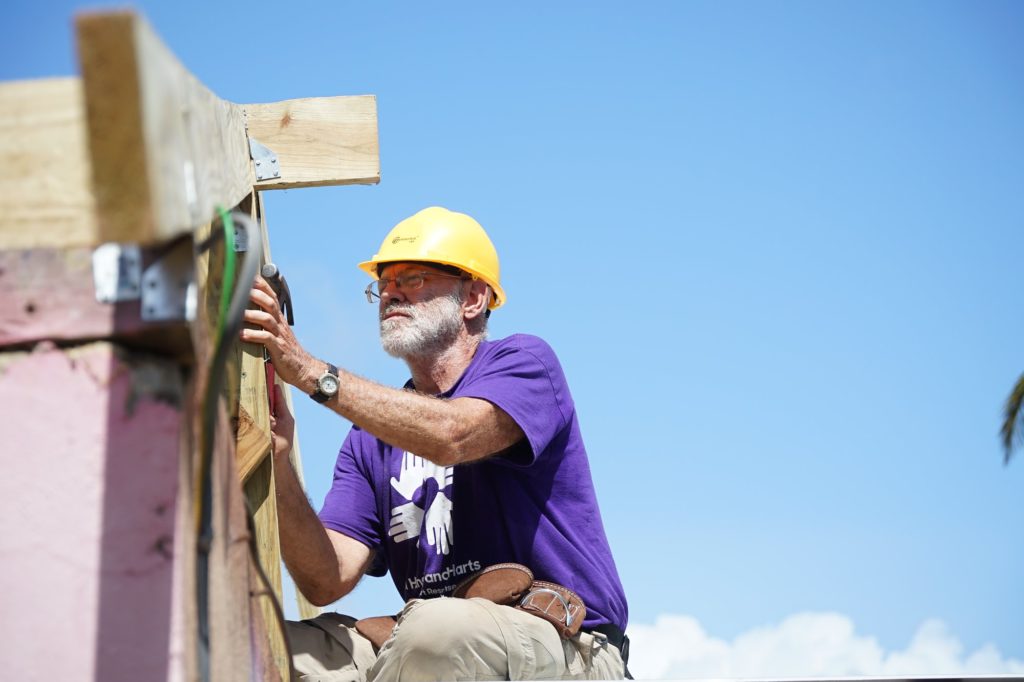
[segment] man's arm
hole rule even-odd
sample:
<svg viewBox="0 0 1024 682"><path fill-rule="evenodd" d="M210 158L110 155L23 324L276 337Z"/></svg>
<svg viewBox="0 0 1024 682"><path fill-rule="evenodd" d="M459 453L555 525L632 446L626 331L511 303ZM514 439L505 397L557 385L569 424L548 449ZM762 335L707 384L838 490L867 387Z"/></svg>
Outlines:
<svg viewBox="0 0 1024 682"><path fill-rule="evenodd" d="M274 446L274 462L280 542L284 561L297 586L310 602L318 606L329 604L351 592L370 564L373 553L367 546L341 533L325 528L309 504L289 461L294 424L279 388L275 385L277 413L272 419Z"/></svg>
<svg viewBox="0 0 1024 682"><path fill-rule="evenodd" d="M488 401L475 398L442 399L380 385L339 368L341 384L338 394L325 404L336 412L389 444L420 456L441 466L449 466L481 459L509 448L524 437L523 431L509 415Z"/></svg>
<svg viewBox="0 0 1024 682"><path fill-rule="evenodd" d="M383 441L443 466L448 466L478 460L505 450L525 438L524 432L508 414L488 401L474 398L441 399L383 386L339 368L340 388L338 394L324 405ZM259 325L260 329L244 329L240 335L243 340L264 345L269 352L277 373L283 380L308 394L316 390L316 381L327 368L327 363L313 357L301 347L283 316L273 290L265 281L257 278L251 298L262 310L246 310L246 322Z"/></svg>

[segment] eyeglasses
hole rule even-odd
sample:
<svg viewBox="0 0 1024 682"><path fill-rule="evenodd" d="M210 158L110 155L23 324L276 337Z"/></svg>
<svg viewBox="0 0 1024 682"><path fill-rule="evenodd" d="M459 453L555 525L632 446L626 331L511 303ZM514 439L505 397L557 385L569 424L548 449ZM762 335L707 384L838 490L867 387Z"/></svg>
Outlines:
<svg viewBox="0 0 1024 682"><path fill-rule="evenodd" d="M381 295L390 283L394 283L398 288L405 292L419 290L427 279L440 278L445 278L469 281L468 277L433 272L417 271L415 272L407 272L393 278L382 278L370 283L364 291L368 302L372 304L380 300Z"/></svg>

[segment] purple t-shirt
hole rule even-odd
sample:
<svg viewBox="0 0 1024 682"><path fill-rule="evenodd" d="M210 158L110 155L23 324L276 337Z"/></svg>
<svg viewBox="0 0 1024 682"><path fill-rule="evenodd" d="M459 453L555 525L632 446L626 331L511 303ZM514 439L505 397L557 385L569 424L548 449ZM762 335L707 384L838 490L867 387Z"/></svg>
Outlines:
<svg viewBox="0 0 1024 682"><path fill-rule="evenodd" d="M468 464L445 468L389 445L354 426L339 451L332 485L319 516L325 526L358 540L377 553L371 575L384 575L388 570L404 600L449 595L462 579L489 565L512 561L529 566L537 578L565 585L579 594L587 607L585 628L610 623L626 629L628 608L603 527L574 405L561 367L552 349L536 336L516 335L500 340L482 342L462 377L443 397L473 397L488 400L510 415L526 433L526 439L507 453Z"/></svg>

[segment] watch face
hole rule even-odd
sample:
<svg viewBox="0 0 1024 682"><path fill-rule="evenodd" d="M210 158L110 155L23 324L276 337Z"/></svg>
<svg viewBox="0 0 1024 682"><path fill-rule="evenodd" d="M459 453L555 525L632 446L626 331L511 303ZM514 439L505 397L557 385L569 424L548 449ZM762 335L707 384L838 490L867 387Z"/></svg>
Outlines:
<svg viewBox="0 0 1024 682"><path fill-rule="evenodd" d="M339 389L339 378L330 374L326 374L320 378L319 384L319 388L322 393L329 395L334 395Z"/></svg>

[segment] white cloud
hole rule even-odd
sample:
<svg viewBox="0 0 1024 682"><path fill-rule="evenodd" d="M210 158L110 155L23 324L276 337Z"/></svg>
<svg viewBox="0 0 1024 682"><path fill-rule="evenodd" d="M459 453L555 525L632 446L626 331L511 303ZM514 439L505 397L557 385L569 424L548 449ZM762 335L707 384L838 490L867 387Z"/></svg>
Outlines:
<svg viewBox="0 0 1024 682"><path fill-rule="evenodd" d="M995 646L988 644L966 655L962 644L940 620L929 620L922 623L905 650L886 652L874 637L855 633L853 621L840 613L797 613L776 624L755 628L738 636L731 642L708 635L696 619L682 615L661 615L653 625L631 624L629 631L631 642L630 669L637 679L727 678L962 675L1007 673L1024 675L1024 661L1003 657Z"/></svg>

